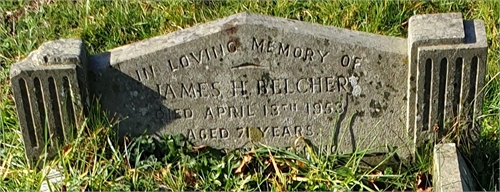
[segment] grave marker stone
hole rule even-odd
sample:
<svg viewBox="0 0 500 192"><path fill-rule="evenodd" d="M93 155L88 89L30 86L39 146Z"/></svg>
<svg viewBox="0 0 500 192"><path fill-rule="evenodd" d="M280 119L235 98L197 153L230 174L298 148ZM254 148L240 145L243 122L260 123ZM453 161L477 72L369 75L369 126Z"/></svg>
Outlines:
<svg viewBox="0 0 500 192"><path fill-rule="evenodd" d="M162 133L182 133L194 143L229 149L243 147L249 140L248 128L258 128L264 133L261 142L275 146L292 146L297 135L301 135L317 144L322 143L330 152L337 148L350 151L360 148L364 149L375 142L374 147L383 144L398 146L411 142L406 135L405 124L405 105L406 89L405 78L395 82L394 77L406 75L407 63L406 39L389 37L245 13L152 39L111 50L103 55L95 56L91 63L95 77L92 90L95 95L101 95L101 102L104 108L124 119L119 126L119 132L133 135ZM378 140L367 139L367 135ZM392 137L383 137L388 133Z"/></svg>
<svg viewBox="0 0 500 192"><path fill-rule="evenodd" d="M261 130L263 137L260 142L278 147L293 146L297 136L303 136L324 151L351 152L358 149L371 149L375 151L386 151L388 147L400 148L400 154L410 154L417 140L425 137L433 123L446 127L448 120L463 114L473 129L472 123L480 112L486 55L484 24L480 21L462 21L460 14L442 14L418 16L410 19L409 39L384 36L247 13L242 13L187 29L116 48L104 53L92 56L87 63L85 51L72 53L70 59L62 53L62 59L83 70L88 67L89 79L77 72L69 74L67 78L78 79L81 83L72 87L84 90L88 89L92 97L100 97L101 105L111 116L122 119L116 128L119 134L135 136L146 134L156 135L181 133L196 144L204 144L219 148L233 149L246 146L250 138L249 130ZM21 120L29 117L28 112L37 110L36 106L25 105L23 92L19 91L20 86L13 81L17 106ZM22 123L23 135L26 143L32 142L30 127ZM32 69L43 74L53 71L53 67L44 66ZM12 67L12 71L22 71L22 63L37 63L28 59ZM34 76L21 76L19 72L12 72L11 77L33 80ZM43 45L37 52L43 53L51 49L52 42ZM57 42L79 42L77 39ZM437 33L430 33L428 29L436 29ZM27 150L28 157L34 157L31 152ZM429 57L432 64L426 64ZM24 88L31 95L37 95ZM84 50L83 45L77 50Z"/></svg>

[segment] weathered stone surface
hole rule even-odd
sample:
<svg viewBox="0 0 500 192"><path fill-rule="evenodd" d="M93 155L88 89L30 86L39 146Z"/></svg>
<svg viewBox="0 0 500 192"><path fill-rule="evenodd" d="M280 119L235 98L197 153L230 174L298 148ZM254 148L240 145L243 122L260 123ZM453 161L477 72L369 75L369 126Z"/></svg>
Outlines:
<svg viewBox="0 0 500 192"><path fill-rule="evenodd" d="M81 40L75 39L70 40L61 40L44 43L38 50L33 52L23 61L12 66L10 73L12 87L15 98L16 105L27 156L34 163L39 160L40 154L48 154L49 158L55 154L56 144L62 144L68 140L72 133L76 130L74 126L78 115L82 115L83 109L83 102L85 102L88 94L86 90L86 86L88 58L86 50ZM47 146L47 153L43 153Z"/></svg>
<svg viewBox="0 0 500 192"><path fill-rule="evenodd" d="M433 182L434 190L439 192L444 191L474 191L475 189L473 177L470 170L467 165L462 156L458 151L454 143L447 143L443 144L438 144L434 146L434 153Z"/></svg>
<svg viewBox="0 0 500 192"><path fill-rule="evenodd" d="M467 127L466 136L476 141L479 131L477 118L481 113L485 72L486 67L487 45L484 23L478 20L470 21L462 21L462 15L458 13L452 14L434 14L414 16L410 19L408 41L410 62L408 76L409 94L408 107L408 123L407 128L409 133L413 133L415 142L428 140L438 128L441 133L446 133L454 127Z"/></svg>
<svg viewBox="0 0 500 192"><path fill-rule="evenodd" d="M372 147L378 150L386 150L376 147L402 146L409 143L405 128L405 114L406 84L395 77L405 77L407 68L406 39L389 37L252 14L242 13L220 20L145 41L121 47L93 57L92 61L94 94L101 95L102 106L123 119L119 125L119 133L133 135L163 133L171 134L182 133L195 143L230 149L244 146L249 140L248 127L258 128L265 134L261 142L275 146L291 146L297 135L301 135L318 145L322 144L331 150L336 146L344 152Z"/></svg>
<svg viewBox="0 0 500 192"><path fill-rule="evenodd" d="M88 58L80 40L63 40L46 43L22 62L14 65L11 70L12 82L28 156L33 159L40 154L40 138L43 133L42 122L48 121L49 132L56 138L67 132L71 117L87 102L87 87L93 97L100 97L101 105L112 117L121 119L116 128L120 135L136 136L142 134L162 135L182 133L194 143L229 149L244 147L248 144L253 130L259 129L263 136L260 142L278 147L293 146L297 136L302 136L324 151L350 152L359 149L382 152L397 146L403 156L412 151L416 142L428 139L435 127L445 130L457 124L466 124L472 136L477 133L476 120L481 111L487 45L483 21L462 21L461 14L443 14L416 16L410 19L408 39L383 36L247 13L242 13L198 26L124 46ZM62 91L50 86L59 84L62 78ZM88 66L89 78L85 75Z"/></svg>

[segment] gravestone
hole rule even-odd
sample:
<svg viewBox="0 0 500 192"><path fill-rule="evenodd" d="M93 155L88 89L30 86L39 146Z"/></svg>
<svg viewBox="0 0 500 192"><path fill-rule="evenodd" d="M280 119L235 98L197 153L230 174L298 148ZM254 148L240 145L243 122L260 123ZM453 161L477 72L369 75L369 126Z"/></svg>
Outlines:
<svg viewBox="0 0 500 192"><path fill-rule="evenodd" d="M63 138L60 129L70 129L59 116L49 115L45 120L38 113L43 105L54 108L59 101L59 110L68 109L60 106L71 106L76 109L88 100L87 91L91 97L99 97L102 107L112 117L120 119L116 127L119 135L137 136L143 134L159 135L181 133L195 144L203 144L218 148L233 149L247 146L256 129L262 136L260 142L277 147L294 146L296 137L303 137L325 152L351 152L355 150L386 151L390 148L398 148L401 154L411 154L417 141L427 139L435 125L444 129L451 126L449 119L459 119L477 133L477 127L474 123L480 113L487 47L483 21L462 21L461 13L416 16L410 19L408 39L384 36L248 13L242 13L187 29L116 48L89 58L80 40L60 40L47 43L21 63L12 66L11 77L22 130L28 157L36 157L32 149L41 146L31 144L38 142L44 130L39 122L46 121L52 137ZM44 79L67 76L71 88L56 95L45 94L47 85L50 94L50 81ZM68 95L74 96L73 105L64 102ZM43 65L46 60L55 61L52 65ZM38 97L41 89L46 96ZM70 68L59 74L63 67ZM70 116L81 112L73 111Z"/></svg>

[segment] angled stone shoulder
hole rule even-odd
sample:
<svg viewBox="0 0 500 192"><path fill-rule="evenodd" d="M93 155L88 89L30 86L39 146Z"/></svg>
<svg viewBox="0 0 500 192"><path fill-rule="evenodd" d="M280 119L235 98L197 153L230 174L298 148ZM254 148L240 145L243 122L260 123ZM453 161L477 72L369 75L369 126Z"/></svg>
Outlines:
<svg viewBox="0 0 500 192"><path fill-rule="evenodd" d="M291 34L311 35L315 37L329 39L334 42L342 42L380 51L404 55L406 54L406 40L403 38L391 37L326 26L293 20L262 15L250 13L240 13L225 18L173 32L169 34L152 38L113 49L105 53L100 54L93 57L94 61L91 69L97 69L123 62L136 57L143 56L162 50L195 40L201 37L208 36L216 33L223 32L229 35L241 35L241 33L251 35L256 30L248 30L244 31L239 34L234 34L239 30L235 29L246 26L252 29L276 29Z"/></svg>

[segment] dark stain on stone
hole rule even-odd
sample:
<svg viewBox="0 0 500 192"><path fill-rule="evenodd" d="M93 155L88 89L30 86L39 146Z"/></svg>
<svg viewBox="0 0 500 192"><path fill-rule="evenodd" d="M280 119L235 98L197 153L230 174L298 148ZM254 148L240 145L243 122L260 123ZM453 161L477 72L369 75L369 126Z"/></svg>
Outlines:
<svg viewBox="0 0 500 192"><path fill-rule="evenodd" d="M378 58L380 61L382 58L382 57L379 53Z"/></svg>
<svg viewBox="0 0 500 192"><path fill-rule="evenodd" d="M267 83L271 80L270 73L266 73L268 72L264 73L263 73L261 77L261 80Z"/></svg>
<svg viewBox="0 0 500 192"><path fill-rule="evenodd" d="M389 92L384 92L384 98L385 100L389 100L390 94Z"/></svg>
<svg viewBox="0 0 500 192"><path fill-rule="evenodd" d="M349 76L353 76L354 74L352 73L354 73L352 68L348 69L347 71L349 75Z"/></svg>
<svg viewBox="0 0 500 192"><path fill-rule="evenodd" d="M238 26L237 28L236 24L239 20L236 18L234 19L233 19L226 23L222 25L222 30L225 35L232 35L236 34L237 30L238 32Z"/></svg>
<svg viewBox="0 0 500 192"><path fill-rule="evenodd" d="M357 114L358 116L363 117L365 115L365 111L363 109L362 111L358 111Z"/></svg>
<svg viewBox="0 0 500 192"><path fill-rule="evenodd" d="M388 84L385 86L389 88L394 92L398 92L399 91L392 86Z"/></svg>
<svg viewBox="0 0 500 192"><path fill-rule="evenodd" d="M377 118L381 116L382 114L382 107L380 103L379 102L372 99L370 103L370 114L372 118Z"/></svg>
<svg viewBox="0 0 500 192"><path fill-rule="evenodd" d="M260 62L259 58L256 57L252 60L254 60L254 63L260 63Z"/></svg>
<svg viewBox="0 0 500 192"><path fill-rule="evenodd" d="M361 99L362 98L365 98L367 96L364 94L360 94Z"/></svg>
<svg viewBox="0 0 500 192"><path fill-rule="evenodd" d="M415 77L414 76L410 76L410 81L415 81Z"/></svg>
<svg viewBox="0 0 500 192"><path fill-rule="evenodd" d="M377 82L376 88L377 90L381 88L382 86L381 82Z"/></svg>
<svg viewBox="0 0 500 192"><path fill-rule="evenodd" d="M239 47L241 47L241 43L239 37L235 37L231 36L230 38L229 36L229 41L232 42L234 42L236 46L236 50L238 50Z"/></svg>

